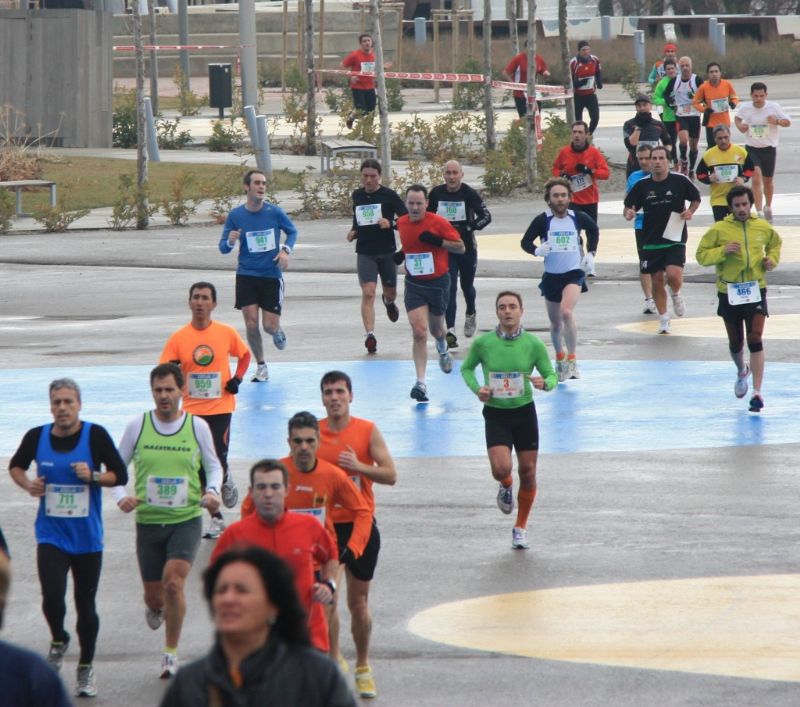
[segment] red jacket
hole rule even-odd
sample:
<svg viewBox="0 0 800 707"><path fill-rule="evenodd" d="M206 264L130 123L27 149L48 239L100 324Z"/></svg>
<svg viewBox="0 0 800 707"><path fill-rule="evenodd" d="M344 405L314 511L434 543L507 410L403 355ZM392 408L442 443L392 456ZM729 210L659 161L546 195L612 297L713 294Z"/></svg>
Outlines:
<svg viewBox="0 0 800 707"><path fill-rule="evenodd" d="M571 144L560 150L553 164L552 173L556 177L566 175L572 183L572 203L579 204L594 204L599 202L599 192L596 181L608 179L610 175L608 164L600 151L592 145L588 145L584 150L576 151ZM593 170L591 175L585 175L576 168L579 163Z"/></svg>

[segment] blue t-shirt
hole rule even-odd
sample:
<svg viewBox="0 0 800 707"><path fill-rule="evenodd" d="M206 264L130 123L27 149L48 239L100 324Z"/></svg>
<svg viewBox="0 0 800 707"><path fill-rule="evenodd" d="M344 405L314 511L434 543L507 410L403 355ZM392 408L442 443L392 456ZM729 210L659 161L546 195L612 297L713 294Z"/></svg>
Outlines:
<svg viewBox="0 0 800 707"><path fill-rule="evenodd" d="M45 477L46 493L40 500L35 526L37 543L53 545L68 554L83 554L103 551L102 491L99 485L85 483L78 478L70 464L85 461L91 468L93 459L90 446L90 435L91 423L83 422L80 439L75 448L67 453L53 450L50 438L52 423L42 429L36 455L37 476Z"/></svg>
<svg viewBox="0 0 800 707"><path fill-rule="evenodd" d="M630 191L633 186L640 180L650 175L650 173L643 170L638 170L632 173L627 177L626 193ZM643 226L644 213L640 210L636 215L634 221L634 228L640 230Z"/></svg>
<svg viewBox="0 0 800 707"><path fill-rule="evenodd" d="M238 240L239 252L237 274L265 278L281 279L282 273L275 259L281 246L280 237L281 230L286 234L285 245L293 250L297 235L297 229L284 211L275 205L264 202L260 211L251 213L244 205L235 208L228 214L219 245L220 252L227 255L234 249L228 245L228 234L232 229L241 232Z"/></svg>

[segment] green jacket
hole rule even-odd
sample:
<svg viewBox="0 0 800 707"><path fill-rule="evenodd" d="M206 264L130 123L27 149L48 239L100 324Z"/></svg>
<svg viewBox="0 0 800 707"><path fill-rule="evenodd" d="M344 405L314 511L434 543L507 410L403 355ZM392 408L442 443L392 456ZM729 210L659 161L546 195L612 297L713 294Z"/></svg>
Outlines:
<svg viewBox="0 0 800 707"><path fill-rule="evenodd" d="M766 288L764 258L768 257L777 265L780 258L782 239L767 221L752 214L745 222L737 221L732 214L714 224L703 236L697 248L696 255L697 262L704 266L716 266L717 290L723 293L727 292L727 284L757 280L760 288ZM738 242L742 247L740 251L732 253L725 253L724 249L727 243Z"/></svg>
<svg viewBox="0 0 800 707"><path fill-rule="evenodd" d="M652 95L652 100L653 104L663 107L662 122L676 122L676 116L674 106L674 98L671 94L675 79L665 75L656 85Z"/></svg>

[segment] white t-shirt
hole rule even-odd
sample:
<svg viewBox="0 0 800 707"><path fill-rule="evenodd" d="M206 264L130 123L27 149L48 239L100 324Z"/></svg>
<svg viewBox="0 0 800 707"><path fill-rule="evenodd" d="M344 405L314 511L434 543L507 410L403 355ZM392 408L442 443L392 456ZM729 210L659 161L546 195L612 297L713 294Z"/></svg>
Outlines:
<svg viewBox="0 0 800 707"><path fill-rule="evenodd" d="M778 147L779 126L775 124L769 124L766 119L770 116L775 116L780 119L789 121L789 117L776 102L766 101L762 108L755 108L751 100L738 105L735 116L748 124L749 129L746 135L745 144L754 147Z"/></svg>

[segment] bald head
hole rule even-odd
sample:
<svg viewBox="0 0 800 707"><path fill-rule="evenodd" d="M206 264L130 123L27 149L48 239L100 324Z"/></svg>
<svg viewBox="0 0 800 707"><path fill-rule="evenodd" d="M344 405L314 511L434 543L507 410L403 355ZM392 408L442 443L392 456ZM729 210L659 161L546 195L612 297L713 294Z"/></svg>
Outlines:
<svg viewBox="0 0 800 707"><path fill-rule="evenodd" d="M455 160L450 160L444 164L443 176L448 191L454 192L460 189L463 177L463 171L459 162Z"/></svg>

